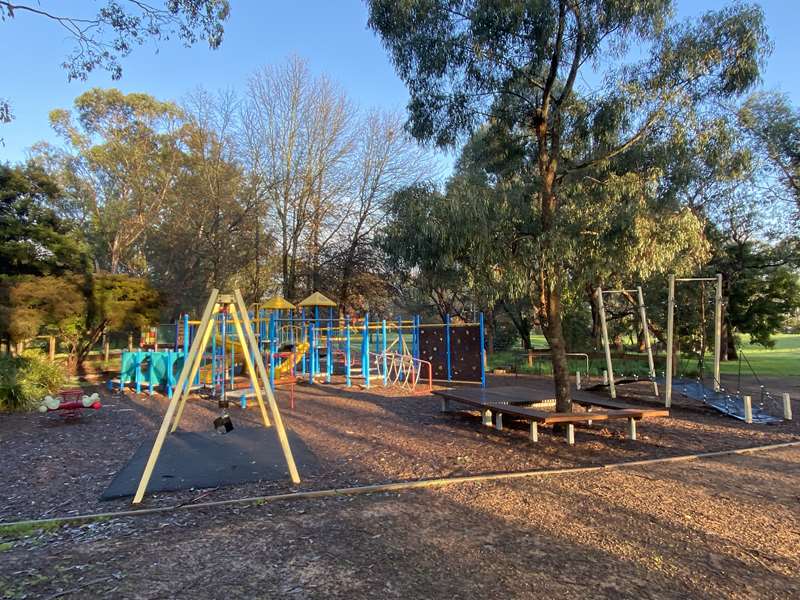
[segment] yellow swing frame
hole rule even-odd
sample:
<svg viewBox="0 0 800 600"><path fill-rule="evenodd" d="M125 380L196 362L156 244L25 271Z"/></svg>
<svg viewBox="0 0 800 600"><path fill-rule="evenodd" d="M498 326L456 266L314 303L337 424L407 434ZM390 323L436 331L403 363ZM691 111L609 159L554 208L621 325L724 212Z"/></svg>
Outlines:
<svg viewBox="0 0 800 600"><path fill-rule="evenodd" d="M249 348L250 352L243 352L246 368L252 384L265 428L271 427L262 392L265 392L278 437L287 465L291 480L295 484L299 483L300 479L279 410L272 390L264 363L255 338L247 309L239 290L234 290L233 294L221 295L218 289L213 289L203 312L202 318L174 389L166 412L152 448L132 503L137 505L142 501L167 434L176 431L183 413L190 391L191 383L195 378L201 363L203 354L214 329L214 316L224 309L231 315L237 335Z"/></svg>

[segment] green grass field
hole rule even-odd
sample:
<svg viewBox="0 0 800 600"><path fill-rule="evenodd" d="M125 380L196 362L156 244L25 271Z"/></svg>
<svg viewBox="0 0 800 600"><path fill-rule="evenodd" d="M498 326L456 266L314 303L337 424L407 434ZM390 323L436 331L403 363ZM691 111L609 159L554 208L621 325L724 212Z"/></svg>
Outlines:
<svg viewBox="0 0 800 600"><path fill-rule="evenodd" d="M750 376L752 372L759 376L800 376L800 334L779 334L774 336L775 347L770 349L744 342L741 347L741 365L739 359L721 363L721 374L737 374L740 368L743 376ZM544 375L553 374L548 355L537 356L531 367L520 349L496 351L489 361L489 369L510 367L521 373ZM646 359L643 354L640 358L628 359L614 358L615 376L620 377L636 374L640 377L647 377ZM603 359L595 355L589 362L589 371L591 375L599 376L605 368ZM688 372L697 371L697 358L683 357L678 370ZM579 370L586 372L586 359L574 357L569 359L571 371ZM533 341L536 348L543 348L547 346L543 336L534 336ZM660 373L664 368L664 356L656 356L656 370ZM711 371L713 358L710 353L706 359L705 370Z"/></svg>
<svg viewBox="0 0 800 600"><path fill-rule="evenodd" d="M800 334L779 334L774 336L775 348L767 349L760 346L747 343L742 345L742 358L741 371L743 375L751 374L747 362L748 361L757 375L776 376L800 376ZM721 363L721 373L726 374L736 374L739 370L739 360L734 360Z"/></svg>

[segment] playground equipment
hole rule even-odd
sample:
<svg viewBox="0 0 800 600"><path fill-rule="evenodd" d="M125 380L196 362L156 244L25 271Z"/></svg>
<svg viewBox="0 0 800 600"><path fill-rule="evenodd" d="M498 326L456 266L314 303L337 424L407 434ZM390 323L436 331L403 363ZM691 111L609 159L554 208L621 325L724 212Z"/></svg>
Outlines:
<svg viewBox="0 0 800 600"><path fill-rule="evenodd" d="M137 393L141 393L143 386L147 386L148 393L152 395L155 388L161 388L167 395L171 394L177 380L176 376L183 364L185 352L173 350L147 351L138 350L134 351L123 351L121 354L120 373L118 378L113 379L108 382L109 389L116 387L120 392L125 386L132 385Z"/></svg>
<svg viewBox="0 0 800 600"><path fill-rule="evenodd" d="M475 322L457 322L447 316L444 323L423 324L420 317L372 321L368 313L359 318L341 314L335 302L316 292L295 306L279 296L251 306L248 312L259 351L265 363L271 387L304 381L309 384L342 382L349 387L357 384L367 388L376 385L400 387L412 393L431 391L433 382L468 382L485 386L485 360L483 315ZM131 384L137 392L159 388L171 395L191 343L198 335L199 322L182 315L177 324L159 326L152 329L169 334L154 340L161 350L123 352L120 376L108 385L121 388ZM230 395L240 400L244 408L253 397L254 390L242 391L240 378L245 374L244 356L247 348L233 327L229 315L221 311L212 317L212 333L191 386L209 389L212 395L224 399ZM166 348L170 339L173 347Z"/></svg>
<svg viewBox="0 0 800 600"><path fill-rule="evenodd" d="M188 351L162 423L147 461L133 500L134 505L142 501L166 436L177 429L191 388L190 382L197 376L204 352L216 328L214 316L221 314L229 316L235 333L246 350L242 353L248 377L252 385L265 428L272 427L264 402L262 391L266 394L276 431L292 482L297 484L300 480L279 410L272 391L262 356L247 309L239 290L234 290L233 295L222 295L215 288L211 293L191 345ZM214 428L231 431L230 417L224 412L215 421ZM224 409L224 395L221 404Z"/></svg>
<svg viewBox="0 0 800 600"><path fill-rule="evenodd" d="M685 396L698 400L726 415L748 422L763 423L780 422L779 418L765 411L765 401L772 396L761 385L761 396L754 407L751 397L725 390L720 383L721 336L722 320L722 275L718 274L712 278L677 278L671 273L668 278L667 324L667 347L665 377L665 407L670 408L674 390L676 389ZM708 282L715 283L714 314L713 377L713 388L705 386L704 377L705 337L705 313L703 309L703 325L701 329L699 376L693 380L682 378L674 379L673 376L675 289L676 282L696 282L704 285Z"/></svg>
<svg viewBox="0 0 800 600"><path fill-rule="evenodd" d="M656 378L655 367L643 294L641 286L638 286L634 289L604 290L599 286L595 292L600 320L602 341L606 364L607 384L611 398L616 399L616 385L639 382L639 377L615 380L613 363L611 353L605 309L604 294L620 294L629 295L635 293L638 304L637 306L638 314L643 333L648 365L648 378L652 383L654 395L658 397L658 385Z"/></svg>
<svg viewBox="0 0 800 600"><path fill-rule="evenodd" d="M413 393L430 391L434 381L467 382L485 385L485 360L483 315L474 323L453 323L448 315L444 323L424 324L419 316L405 319L372 321L369 312L360 318L338 313L337 304L316 291L295 307L281 298L273 297L260 306L252 307L257 334L272 379L288 370L287 362L277 363L282 350L294 348L297 377L310 383L332 383L335 375L344 377L344 384L349 387L358 383L368 388L374 385L399 386Z"/></svg>
<svg viewBox="0 0 800 600"><path fill-rule="evenodd" d="M41 404L38 408L40 412L45 413L55 411L64 411L65 417L75 417L79 416L80 412L85 409L92 409L97 410L102 407L98 394L94 393L90 396L84 394L80 388L73 389L61 390L55 398L49 395L44 397Z"/></svg>

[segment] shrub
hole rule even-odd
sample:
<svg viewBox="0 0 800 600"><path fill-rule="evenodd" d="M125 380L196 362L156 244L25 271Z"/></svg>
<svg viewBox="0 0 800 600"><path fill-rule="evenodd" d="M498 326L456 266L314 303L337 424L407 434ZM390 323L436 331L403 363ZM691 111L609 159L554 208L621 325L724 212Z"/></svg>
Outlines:
<svg viewBox="0 0 800 600"><path fill-rule="evenodd" d="M48 361L40 352L32 351L25 351L22 356L16 357L6 356L0 357L0 410L13 411L32 410L37 406L45 395L56 393L64 383L65 377L63 370L60 365Z"/></svg>

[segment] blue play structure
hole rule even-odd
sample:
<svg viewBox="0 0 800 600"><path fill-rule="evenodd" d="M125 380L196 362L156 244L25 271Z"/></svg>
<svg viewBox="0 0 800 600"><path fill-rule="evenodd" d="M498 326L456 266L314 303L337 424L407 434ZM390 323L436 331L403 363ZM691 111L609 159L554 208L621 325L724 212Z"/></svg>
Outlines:
<svg viewBox="0 0 800 600"><path fill-rule="evenodd" d="M155 388L159 388L167 394L171 394L184 360L185 353L181 351L167 350L156 351L148 350L123 351L121 357L120 377L108 382L110 390L116 386L120 391L125 387L130 385L137 393L141 392L143 387L147 388L148 393L152 394Z"/></svg>
<svg viewBox="0 0 800 600"><path fill-rule="evenodd" d="M359 318L343 314L332 306L295 307L287 303L291 308L281 309L252 306L250 317L254 333L266 364L271 387L295 379L310 383L331 383L334 376L341 376L348 387L359 381L365 388L375 384L386 386L400 385L414 392L419 384L430 389L433 381L469 382L486 386L484 317L473 323L454 321L448 316L443 323L423 324L421 317L372 320L368 312ZM123 351L119 378L108 383L120 389L130 386L140 393L145 387L151 394L156 387L170 395L200 323L183 314L176 323L151 328L146 342L153 350ZM214 327L192 386L204 386L222 395L237 388L236 378L244 373L243 346L238 339L230 315L221 312L214 316Z"/></svg>

